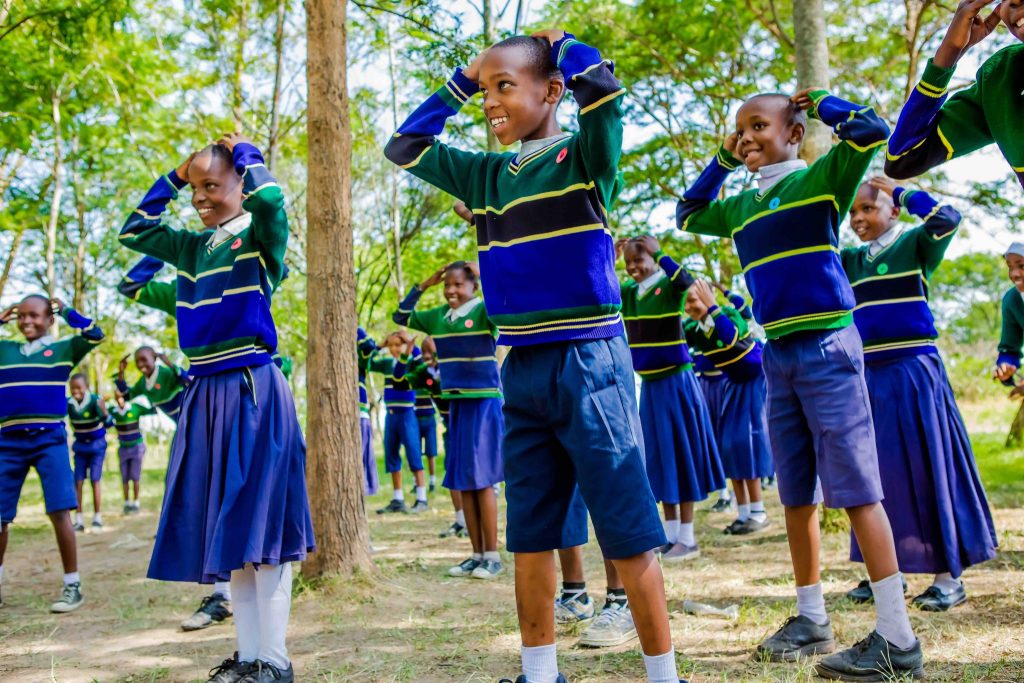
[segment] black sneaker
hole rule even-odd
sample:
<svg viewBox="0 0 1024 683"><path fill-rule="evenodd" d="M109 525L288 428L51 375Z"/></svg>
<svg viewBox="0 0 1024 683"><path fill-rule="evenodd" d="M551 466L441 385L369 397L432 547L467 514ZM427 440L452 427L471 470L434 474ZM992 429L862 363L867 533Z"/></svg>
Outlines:
<svg viewBox="0 0 1024 683"><path fill-rule="evenodd" d="M389 504L385 507L377 510L377 514L396 513L404 513L409 512L404 500L392 499Z"/></svg>
<svg viewBox="0 0 1024 683"><path fill-rule="evenodd" d="M869 604L874 602L873 592L870 586L870 581L866 579L860 581L857 586L846 593L846 597L857 604ZM908 587L905 579L902 580L903 591L905 595Z"/></svg>
<svg viewBox="0 0 1024 683"><path fill-rule="evenodd" d="M61 596L56 602L51 605L51 612L58 613L65 613L73 611L80 607L84 603L84 598L81 591L81 586L80 581L63 586Z"/></svg>
<svg viewBox="0 0 1024 683"><path fill-rule="evenodd" d="M668 542L667 543L654 549L654 554L662 555L670 550L674 547L674 543Z"/></svg>
<svg viewBox="0 0 1024 683"><path fill-rule="evenodd" d="M76 522L73 526L73 530L77 532L84 532L85 528L84 523L79 521L80 522Z"/></svg>
<svg viewBox="0 0 1024 683"><path fill-rule="evenodd" d="M467 534L465 527L457 522L453 522L447 530L439 534L439 538L447 538L453 536L457 538L465 537Z"/></svg>
<svg viewBox="0 0 1024 683"><path fill-rule="evenodd" d="M762 489L771 489L776 487L776 477L777 476L773 475L768 477L761 477L761 483Z"/></svg>
<svg viewBox="0 0 1024 683"><path fill-rule="evenodd" d="M427 501L417 500L413 506L409 511L410 513L417 514L427 511L429 508Z"/></svg>
<svg viewBox="0 0 1024 683"><path fill-rule="evenodd" d="M128 515L132 513L134 509L132 505L130 503L126 502L123 507L123 513L124 515Z"/></svg>
<svg viewBox="0 0 1024 683"><path fill-rule="evenodd" d="M727 512L731 509L732 503L731 499L725 499L719 498L708 510L715 513Z"/></svg>
<svg viewBox="0 0 1024 683"><path fill-rule="evenodd" d="M514 680L506 678L500 679L498 683L529 683L524 675L520 675ZM560 672L556 679L555 683L567 683L567 679Z"/></svg>
<svg viewBox="0 0 1024 683"><path fill-rule="evenodd" d="M432 483L430 483L428 488L428 492L433 494L436 490L436 484Z"/></svg>
<svg viewBox="0 0 1024 683"><path fill-rule="evenodd" d="M830 622L820 626L804 616L795 616L787 619L779 630L760 644L755 651L755 658L776 662L793 662L803 657L817 654L832 653L835 649L835 641Z"/></svg>
<svg viewBox="0 0 1024 683"><path fill-rule="evenodd" d="M482 564L482 561L472 558L468 558L461 563L448 569L448 575L458 577L466 577L471 576L476 569Z"/></svg>
<svg viewBox="0 0 1024 683"><path fill-rule="evenodd" d="M252 662L239 662L237 650L230 658L225 660L219 665L210 670L207 683L236 683L247 674L252 666Z"/></svg>
<svg viewBox="0 0 1024 683"><path fill-rule="evenodd" d="M937 612L946 611L959 604L965 602L967 598L964 586L961 584L953 592L946 594L936 586L931 586L923 593L913 598L912 605L924 611Z"/></svg>
<svg viewBox="0 0 1024 683"><path fill-rule="evenodd" d="M920 643L916 641L912 647L905 650L898 648L887 641L876 631L872 631L869 636L852 647L824 658L814 667L817 675L827 679L845 681L882 681L901 680L908 676L917 679L924 678L923 656Z"/></svg>
<svg viewBox="0 0 1024 683"><path fill-rule="evenodd" d="M203 598L199 608L189 617L180 624L183 631L192 631L204 629L216 622L220 622L232 615L229 601L223 596L218 593Z"/></svg>
<svg viewBox="0 0 1024 683"><path fill-rule="evenodd" d="M281 669L271 663L257 659L250 666L248 673L239 679L239 683L294 683L294 673L292 665L289 663L287 669Z"/></svg>
<svg viewBox="0 0 1024 683"><path fill-rule="evenodd" d="M741 529L745 522L737 518L736 520L735 520L723 529L723 534L730 535L739 535L739 529Z"/></svg>
<svg viewBox="0 0 1024 683"><path fill-rule="evenodd" d="M770 521L766 517L762 520L759 520L752 516L740 524L732 533L735 535L747 535L757 533L765 529L770 525Z"/></svg>

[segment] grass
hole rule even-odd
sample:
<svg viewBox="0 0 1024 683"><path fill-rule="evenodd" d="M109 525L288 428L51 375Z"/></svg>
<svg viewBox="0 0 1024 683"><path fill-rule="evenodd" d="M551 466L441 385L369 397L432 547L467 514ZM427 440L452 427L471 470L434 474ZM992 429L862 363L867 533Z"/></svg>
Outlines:
<svg viewBox="0 0 1024 683"><path fill-rule="evenodd" d="M106 529L80 535L80 559L88 604L76 613L58 617L45 611L59 589L60 569L35 475L26 485L8 551L4 588L6 607L0 610L0 681L12 682L48 680L135 683L146 681L204 681L206 671L234 650L232 627L221 625L188 635L177 629L178 622L193 610L207 590L197 586L155 582L144 579L162 493L163 457L151 452L144 473L142 515L121 517L119 476L112 470L104 475ZM488 681L518 673L518 636L511 571L493 582L449 578L445 570L469 554L468 542L436 537L451 521L450 504L441 492L433 497L431 511L419 516L378 516L372 511L388 502L387 490L367 501L372 540L379 548L374 573L309 582L296 575L289 642L300 680L321 682ZM793 611L792 573L776 493L769 493L768 508L775 527L748 542L720 534L729 517L700 512L696 525L704 556L690 564L664 566L679 673L695 681L815 681L810 664L784 665L752 661L749 653ZM925 646L930 681L1024 681L1024 661L1021 622L1024 597L1024 454L1001 448L1013 404L964 405L981 476L988 489L1001 547L997 559L967 571L968 603L946 614L911 613L912 621ZM838 640L850 645L874 627L873 609L847 603L841 595L863 576L863 567L847 562L848 534L838 530L823 537L823 585ZM579 627L559 632L559 657L562 671L576 682L641 680L642 662L636 643L605 651L574 647ZM736 621L683 615L683 599L740 607ZM600 555L593 543L584 551L589 591L603 600L604 580ZM923 591L930 577L910 576L911 593Z"/></svg>

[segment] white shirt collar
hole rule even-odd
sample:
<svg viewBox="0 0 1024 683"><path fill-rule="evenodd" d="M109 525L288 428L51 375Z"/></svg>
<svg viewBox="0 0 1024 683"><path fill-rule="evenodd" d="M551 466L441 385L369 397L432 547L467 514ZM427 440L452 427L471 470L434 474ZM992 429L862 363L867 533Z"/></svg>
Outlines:
<svg viewBox="0 0 1024 683"><path fill-rule="evenodd" d="M82 412L89 403L91 399L91 395L88 394L84 397L82 402L77 401L72 395L69 399L74 406L75 406L77 411Z"/></svg>
<svg viewBox="0 0 1024 683"><path fill-rule="evenodd" d="M449 308L444 317L449 322L453 322L457 319L468 315L476 306L483 301L478 297L474 297L457 308L453 309Z"/></svg>
<svg viewBox="0 0 1024 683"><path fill-rule="evenodd" d="M37 339L23 344L21 345L21 353L26 356L29 356L50 345L56 340L50 335L45 335Z"/></svg>
<svg viewBox="0 0 1024 683"><path fill-rule="evenodd" d="M571 135L561 131L559 134L536 140L529 140L522 143L515 160L517 164L526 157Z"/></svg>
<svg viewBox="0 0 1024 683"><path fill-rule="evenodd" d="M649 277L638 283L638 296L642 297L664 277L664 272L659 266Z"/></svg>
<svg viewBox="0 0 1024 683"><path fill-rule="evenodd" d="M706 336L710 338L715 328L713 317L709 314L697 322L699 326Z"/></svg>
<svg viewBox="0 0 1024 683"><path fill-rule="evenodd" d="M868 248L868 252L870 256L874 256L888 246L895 242L902 232L902 228L898 226L893 226L888 230L877 238L869 243Z"/></svg>
<svg viewBox="0 0 1024 683"><path fill-rule="evenodd" d="M252 223L252 215L246 212L238 216L217 227L215 233L208 242L208 246L216 246L222 243L231 237L237 236Z"/></svg>
<svg viewBox="0 0 1024 683"><path fill-rule="evenodd" d="M155 387L158 378L159 370L159 366L154 366L154 369L151 375L147 376L144 375L144 381L146 389L150 391Z"/></svg>
<svg viewBox="0 0 1024 683"><path fill-rule="evenodd" d="M767 165L760 168L757 180L758 187L761 192L767 191L785 177L796 171L802 170L807 168L807 163L801 159L795 159Z"/></svg>

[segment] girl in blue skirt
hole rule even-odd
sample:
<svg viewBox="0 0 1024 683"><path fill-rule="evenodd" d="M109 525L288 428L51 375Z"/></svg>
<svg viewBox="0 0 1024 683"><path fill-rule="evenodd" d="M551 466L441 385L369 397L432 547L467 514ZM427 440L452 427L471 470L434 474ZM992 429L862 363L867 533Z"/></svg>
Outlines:
<svg viewBox="0 0 1024 683"><path fill-rule="evenodd" d="M393 316L395 322L427 333L434 340L440 372L441 398L449 400L449 422L446 443L446 470L443 486L459 493L472 547L472 556L450 569L448 574L483 579L493 579L504 570L497 549L497 502L493 486L504 480L501 445L504 432L501 389L496 354L497 327L490 321L483 301L479 295L479 274L475 263L458 261L441 268L421 284L414 285ZM446 304L424 310L415 310L420 298L425 291L443 281Z"/></svg>
<svg viewBox="0 0 1024 683"><path fill-rule="evenodd" d="M174 265L177 269L177 323L181 350L188 356L194 381L185 391L170 454L162 512L148 575L154 579L208 583L231 578L238 651L211 672L210 681L292 681L294 677L285 642L291 597L291 563L305 558L315 547L305 481L305 444L287 381L272 359L278 343L271 311L271 292L285 273L284 257L289 233L283 195L256 148L236 132L197 153L156 182L122 228L120 239L126 246ZM195 232L173 229L160 219L164 209L187 185L191 187L192 203L206 229Z"/></svg>
<svg viewBox="0 0 1024 683"><path fill-rule="evenodd" d="M667 561L683 561L697 558L701 552L695 538L693 520L694 503L724 487L724 477L709 412L694 373L682 326L682 308L687 289L694 281L689 273L661 250L656 238L646 235L638 238L620 240L616 245L624 258L627 272L633 281L622 286L622 312L634 367L642 380L639 407L649 481L656 500L663 504L669 546L664 549L663 558Z"/></svg>
<svg viewBox="0 0 1024 683"><path fill-rule="evenodd" d="M713 389L709 392L715 403L711 416L726 475L732 482L738 509L738 518L723 530L726 534L745 535L764 530L769 524L762 495L761 478L772 475L773 467L767 429L765 380L761 362L761 346L751 335L746 321L735 306L718 306L711 287L703 281L696 281L690 288L683 307L689 317L684 326L687 341L691 348L698 352L721 374L708 382Z"/></svg>
<svg viewBox="0 0 1024 683"><path fill-rule="evenodd" d="M938 267L962 217L952 206L940 205L925 192L906 190L883 178L875 178L861 186L850 214L851 226L865 246L842 250L842 261L856 297L855 322L864 343L865 372L875 428L884 506L891 525L901 572L934 574L933 585L912 600L914 605L927 611L944 611L966 600L965 588L959 578L966 567L994 558L997 543L992 520L967 433L934 340L938 336L928 304L928 279ZM914 228L902 228L897 220L902 207L925 222ZM873 594L865 581L847 595L858 602L867 602ZM855 536L851 536L851 560L863 561Z"/></svg>

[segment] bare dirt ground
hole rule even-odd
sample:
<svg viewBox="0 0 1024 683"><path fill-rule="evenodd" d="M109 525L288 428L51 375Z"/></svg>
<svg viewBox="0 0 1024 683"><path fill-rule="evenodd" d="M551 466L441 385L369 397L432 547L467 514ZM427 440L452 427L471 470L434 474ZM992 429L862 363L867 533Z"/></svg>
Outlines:
<svg viewBox="0 0 1024 683"><path fill-rule="evenodd" d="M234 651L231 623L192 633L181 633L177 624L195 608L206 590L197 586L161 583L145 579L162 487L158 458L150 458L141 516L121 516L119 482L112 469L104 480L107 501L104 530L78 535L86 605L70 615L52 615L46 610L60 589L60 566L35 479L29 479L7 553L0 618L0 679L6 683L50 681L204 681L209 668ZM378 516L371 511L386 502L386 493L368 502L373 542L380 547L375 574L313 585L297 580L288 641L300 681L491 681L518 673L518 641L511 571L494 582L447 578L446 569L469 555L468 541L437 538L450 521L450 505L439 491L427 515ZM719 533L731 518L702 512L697 520L703 556L692 564L664 566L680 673L694 681L814 681L811 666L764 664L750 660L750 652L794 610L792 576L776 492L767 498L774 526L757 537L738 540ZM979 463L990 493L1001 547L999 557L965 574L970 601L946 614L912 613L912 622L925 647L929 680L1024 682L1024 454L1003 451L998 426L1009 424L1008 405L964 410L969 424L987 430L976 434ZM873 609L848 604L841 595L862 577L862 568L847 561L848 536L836 531L824 539L824 589L838 640L850 646L874 626ZM643 665L636 642L607 651L576 648L577 629L564 631L558 641L561 669L573 681L642 681ZM741 607L736 621L682 614L683 599ZM595 544L586 549L588 588L599 604L604 598L604 576ZM930 577L910 576L911 595L927 587Z"/></svg>

